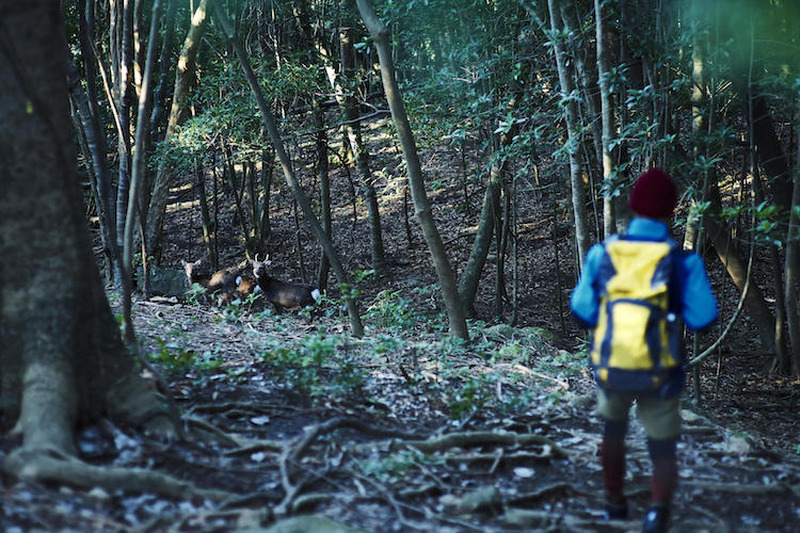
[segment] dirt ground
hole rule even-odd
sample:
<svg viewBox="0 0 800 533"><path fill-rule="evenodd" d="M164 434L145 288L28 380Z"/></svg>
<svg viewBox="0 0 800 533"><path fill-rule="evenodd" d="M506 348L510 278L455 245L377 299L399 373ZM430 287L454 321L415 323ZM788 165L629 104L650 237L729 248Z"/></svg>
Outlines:
<svg viewBox="0 0 800 533"><path fill-rule="evenodd" d="M98 488L90 490L25 484L0 476L0 524L8 531L231 531L275 527L274 531L637 531L649 498L649 464L642 427L633 423L629 442L627 492L633 508L630 521L602 521L603 494L598 455L600 424L592 413L593 388L580 351L584 337L567 316L567 299L574 282L567 215L549 201L555 184L520 175L516 269L506 263L506 292L518 301L504 300L501 321L495 315L495 263L488 263L479 293L471 343L462 347L447 338L430 257L413 220L413 208L403 204L404 183L396 149L389 144L373 163L381 171L381 212L391 277L382 281L368 278L359 285L367 334L362 340L349 336L347 319L333 292L314 318L276 313L259 305L221 308L179 300L136 301L134 321L146 351L169 382L169 391L192 438L184 442L162 443L104 421L81 432L79 446L84 460L93 464L146 468L170 474L199 488L227 491L226 499L207 499L188 488L183 498ZM690 386L684 406L685 431L679 446L680 486L675 505L672 531L795 531L800 523L800 462L797 421L799 381L763 372L768 365L745 315L719 353L701 366L699 402ZM278 278L312 282L320 254L304 224L296 225L287 189L277 184L269 251ZM436 220L456 269L460 272L470 251L481 200L481 188L471 181L465 193L459 185L431 190ZM349 272L370 269L368 234L361 200L351 194L344 174L336 173L334 236ZM177 186L168 217L163 267L180 269L180 260L203 257L202 235L193 190ZM457 183L462 171L457 152L441 149L424 151L424 167L433 182ZM226 265L245 259L231 210L222 212L220 243ZM721 305L723 325L730 316L738 296L715 259L708 257L712 281ZM0 438L0 460L19 442L13 435ZM714 341L716 330L699 339L702 347ZM411 219L411 242L406 231L406 215Z"/></svg>

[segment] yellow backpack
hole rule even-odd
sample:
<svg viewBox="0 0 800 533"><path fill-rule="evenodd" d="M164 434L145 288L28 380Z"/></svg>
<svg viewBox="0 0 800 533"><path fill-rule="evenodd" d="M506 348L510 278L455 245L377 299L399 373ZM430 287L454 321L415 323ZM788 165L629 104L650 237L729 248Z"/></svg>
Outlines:
<svg viewBox="0 0 800 533"><path fill-rule="evenodd" d="M680 332L675 313L670 311L669 284L674 268L677 247L673 241L663 242L637 240L614 236L604 242L605 255L600 265L598 280L602 288L598 324L595 330L591 350L591 364L596 379L600 385L609 390L632 392L657 391L669 376L681 367Z"/></svg>

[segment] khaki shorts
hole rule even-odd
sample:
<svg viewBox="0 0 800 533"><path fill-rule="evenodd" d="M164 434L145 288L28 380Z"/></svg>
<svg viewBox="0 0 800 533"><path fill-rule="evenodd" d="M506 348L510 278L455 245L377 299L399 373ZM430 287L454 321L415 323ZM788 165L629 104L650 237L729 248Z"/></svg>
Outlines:
<svg viewBox="0 0 800 533"><path fill-rule="evenodd" d="M636 400L638 417L641 421L649 438L656 440L678 437L681 429L680 406L680 397L666 398L638 397L632 394L605 391L598 387L597 400L597 412L602 418L612 421L627 420L631 406Z"/></svg>

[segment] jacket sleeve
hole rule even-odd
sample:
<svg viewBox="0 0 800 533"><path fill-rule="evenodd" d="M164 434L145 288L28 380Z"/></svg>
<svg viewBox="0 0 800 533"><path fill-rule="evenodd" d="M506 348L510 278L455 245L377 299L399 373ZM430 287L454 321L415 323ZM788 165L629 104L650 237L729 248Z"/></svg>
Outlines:
<svg viewBox="0 0 800 533"><path fill-rule="evenodd" d="M588 252L582 273L576 286L571 294L570 305L573 316L581 327L589 329L596 327L598 320L600 301L601 297L597 281L598 270L604 251L602 244L595 244Z"/></svg>
<svg viewBox="0 0 800 533"><path fill-rule="evenodd" d="M685 253L680 263L681 293L681 317L686 326L693 331L704 329L713 323L717 317L717 301L713 294L702 259L697 253Z"/></svg>

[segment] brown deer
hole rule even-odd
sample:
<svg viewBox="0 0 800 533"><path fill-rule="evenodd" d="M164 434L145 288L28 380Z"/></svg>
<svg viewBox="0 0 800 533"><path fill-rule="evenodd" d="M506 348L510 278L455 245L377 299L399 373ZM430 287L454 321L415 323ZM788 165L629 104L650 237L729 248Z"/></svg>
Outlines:
<svg viewBox="0 0 800 533"><path fill-rule="evenodd" d="M261 291L256 280L244 273L244 267L232 267L220 270L212 273L210 266L205 260L201 259L193 262L181 261L190 285L196 283L207 289L208 293L216 295L220 304L225 305L229 304L235 300L243 300L252 294Z"/></svg>
<svg viewBox="0 0 800 533"><path fill-rule="evenodd" d="M253 269L253 273L266 299L273 304L277 312L281 312L285 309L299 308L315 305L321 295L318 288L309 284L285 282L272 277L268 271L268 267L271 263L268 256L263 261L259 261L257 253L255 258L249 261Z"/></svg>

